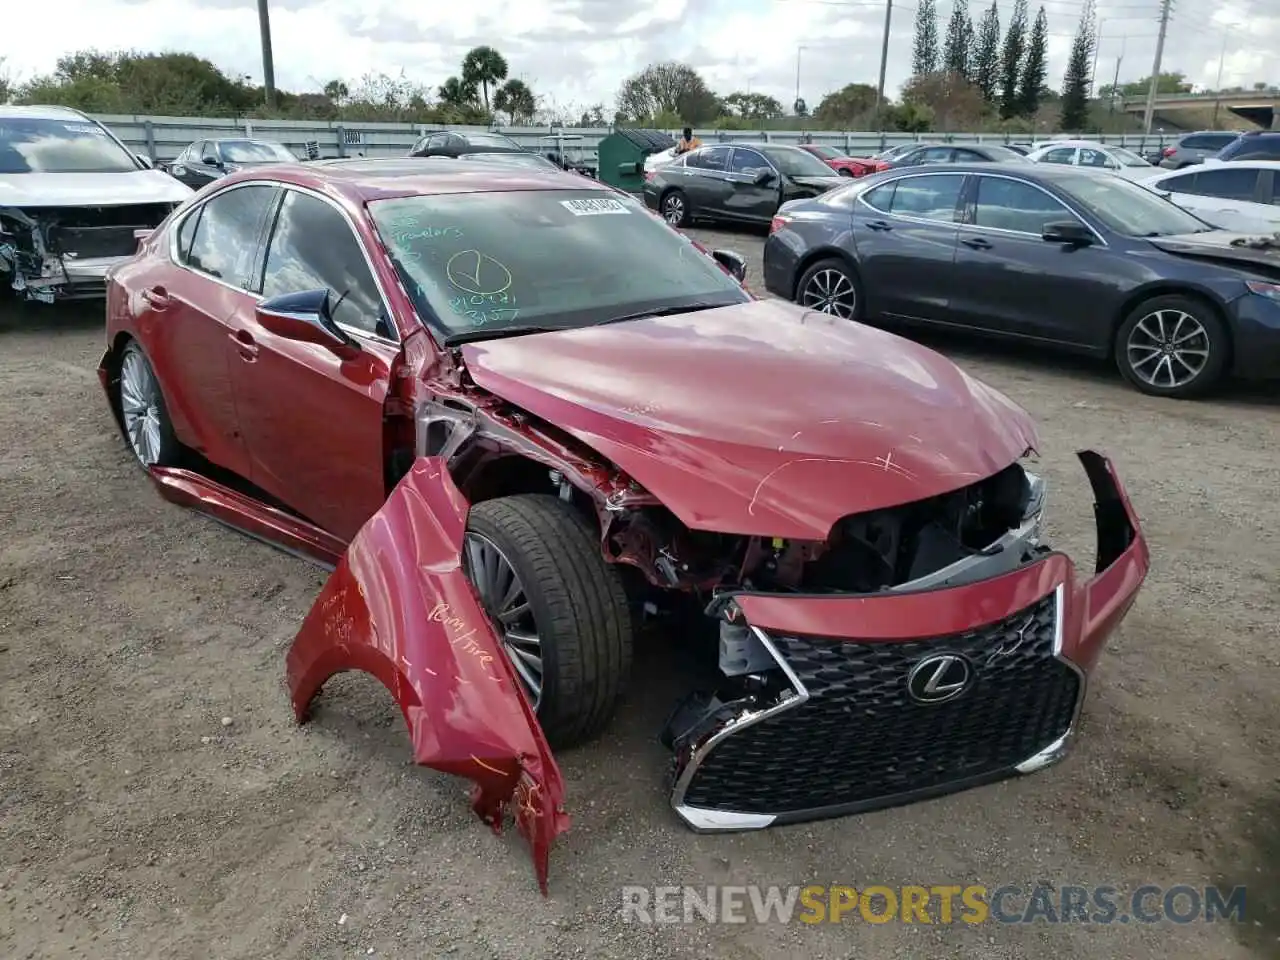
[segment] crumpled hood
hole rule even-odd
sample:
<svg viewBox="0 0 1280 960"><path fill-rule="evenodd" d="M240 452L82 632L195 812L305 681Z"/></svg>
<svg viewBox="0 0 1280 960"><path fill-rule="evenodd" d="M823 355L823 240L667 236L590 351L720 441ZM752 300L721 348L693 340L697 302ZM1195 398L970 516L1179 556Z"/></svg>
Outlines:
<svg viewBox="0 0 1280 960"><path fill-rule="evenodd" d="M828 176L789 176L790 180L799 185L812 188L818 192L822 192L846 184L849 180L836 174Z"/></svg>
<svg viewBox="0 0 1280 960"><path fill-rule="evenodd" d="M462 347L465 363L476 384L572 434L610 460L658 498L691 529L822 541L840 517L934 496L971 484L1006 467L1037 442L1033 423L1025 411L933 351L903 338L776 300L761 300L697 313L473 343Z"/></svg>
<svg viewBox="0 0 1280 960"><path fill-rule="evenodd" d="M192 189L163 171L150 169L119 173L40 173L0 174L0 206L27 208L69 206L116 206L151 203L182 202L195 193Z"/></svg>
<svg viewBox="0 0 1280 960"><path fill-rule="evenodd" d="M1280 275L1280 235L1250 234L1227 230L1218 230L1211 232L1148 238L1150 245L1166 252L1186 256L1220 261L1244 270L1271 277Z"/></svg>

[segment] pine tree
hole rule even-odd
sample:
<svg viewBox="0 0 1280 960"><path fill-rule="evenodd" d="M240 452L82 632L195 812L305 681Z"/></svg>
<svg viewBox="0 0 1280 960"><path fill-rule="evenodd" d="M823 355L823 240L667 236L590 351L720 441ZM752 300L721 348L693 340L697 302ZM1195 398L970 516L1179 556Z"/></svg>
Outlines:
<svg viewBox="0 0 1280 960"><path fill-rule="evenodd" d="M922 76L937 71L939 57L936 0L920 0L915 19L915 33L913 47L912 72L913 76Z"/></svg>
<svg viewBox="0 0 1280 960"><path fill-rule="evenodd" d="M972 62L974 81L988 102L997 103L1000 78L1000 43L1001 39L998 6L997 0L992 0L991 6L987 10L982 19L977 34L977 42Z"/></svg>
<svg viewBox="0 0 1280 960"><path fill-rule="evenodd" d="M968 79L971 77L970 55L973 35L973 27L968 13L967 0L954 0L953 7L947 30L943 54L943 69Z"/></svg>
<svg viewBox="0 0 1280 960"><path fill-rule="evenodd" d="M1089 96L1092 84L1091 68L1096 39L1096 21L1094 0L1085 0L1077 30L1071 48L1063 81L1061 128L1066 131L1082 131L1087 126Z"/></svg>
<svg viewBox="0 0 1280 960"><path fill-rule="evenodd" d="M1016 113L1025 116L1033 116L1038 109L1047 74L1047 52L1048 28L1046 10L1041 5L1030 33L1022 66L1020 82L1016 99L1017 106Z"/></svg>
<svg viewBox="0 0 1280 960"><path fill-rule="evenodd" d="M1027 43L1027 0L1016 0L1002 48L1000 70L1000 91L1001 113L1005 120L1020 113L1019 85Z"/></svg>

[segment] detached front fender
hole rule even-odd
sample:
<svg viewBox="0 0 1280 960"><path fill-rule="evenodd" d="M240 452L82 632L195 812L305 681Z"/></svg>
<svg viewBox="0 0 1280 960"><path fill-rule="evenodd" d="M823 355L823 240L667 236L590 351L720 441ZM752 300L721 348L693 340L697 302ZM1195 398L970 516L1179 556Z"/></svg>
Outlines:
<svg viewBox="0 0 1280 960"><path fill-rule="evenodd" d="M563 807L563 780L532 709L502 649L501 641L467 579L462 566L463 539L469 504L456 488L441 458L420 458L396 487L382 508L363 526L340 559L287 653L288 683L296 718L305 723L313 699L327 679L340 671L359 670L376 676L391 692L405 717L416 763L474 780L473 810L500 834L506 808L513 803L517 828L530 844L540 889L546 895L549 854L554 839L569 826Z"/></svg>

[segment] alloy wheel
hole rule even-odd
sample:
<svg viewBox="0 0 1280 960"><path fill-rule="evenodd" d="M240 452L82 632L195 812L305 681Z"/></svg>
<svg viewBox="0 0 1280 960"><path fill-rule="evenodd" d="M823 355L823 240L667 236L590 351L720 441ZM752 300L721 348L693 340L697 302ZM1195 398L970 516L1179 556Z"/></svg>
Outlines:
<svg viewBox="0 0 1280 960"><path fill-rule="evenodd" d="M817 272L809 278L801 295L801 306L846 319L853 319L857 306L857 294L852 281L846 274L834 269L825 269Z"/></svg>
<svg viewBox="0 0 1280 960"><path fill-rule="evenodd" d="M465 537L464 570L477 591L482 605L502 636L504 650L526 690L536 712L541 702L543 682L542 643L524 586L510 561L492 541L476 533L468 532Z"/></svg>
<svg viewBox="0 0 1280 960"><path fill-rule="evenodd" d="M161 430L160 391L154 375L144 357L137 349L127 351L122 362L120 382L120 405L125 428L131 448L143 466L149 467L158 462L161 450Z"/></svg>
<svg viewBox="0 0 1280 960"><path fill-rule="evenodd" d="M677 226L683 221L685 214L685 207L684 200L677 194L671 194L665 200L663 206L664 218L670 225Z"/></svg>
<svg viewBox="0 0 1280 960"><path fill-rule="evenodd" d="M1209 336L1201 322L1192 315L1177 309L1155 310L1139 320L1130 333L1126 345L1128 363L1135 375L1150 386L1163 390L1182 387L1199 377L1208 363L1210 350Z"/></svg>

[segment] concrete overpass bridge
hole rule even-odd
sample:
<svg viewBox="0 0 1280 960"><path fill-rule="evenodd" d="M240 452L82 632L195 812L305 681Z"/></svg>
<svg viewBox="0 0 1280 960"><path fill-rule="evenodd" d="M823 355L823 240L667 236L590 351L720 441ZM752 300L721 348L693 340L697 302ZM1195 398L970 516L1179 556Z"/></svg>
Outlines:
<svg viewBox="0 0 1280 960"><path fill-rule="evenodd" d="M1155 112L1165 118L1172 124L1176 124L1180 112L1203 115L1206 109L1211 110L1217 106L1264 129L1280 130L1280 88L1271 88L1266 90L1216 94L1170 94L1157 96L1155 103ZM1145 112L1147 99L1145 95L1125 98L1123 102L1123 112L1142 116Z"/></svg>

